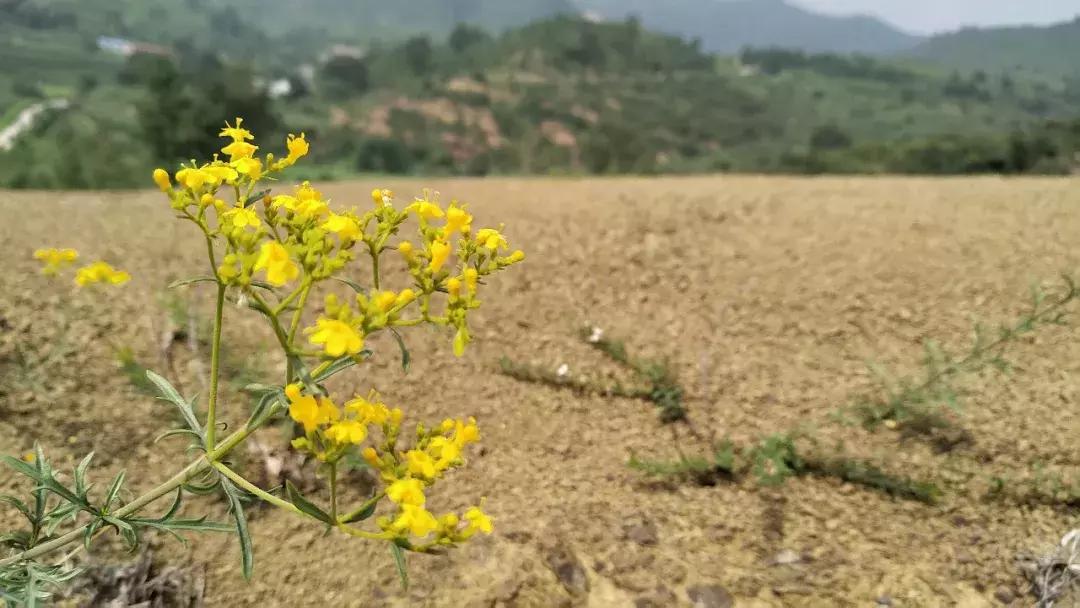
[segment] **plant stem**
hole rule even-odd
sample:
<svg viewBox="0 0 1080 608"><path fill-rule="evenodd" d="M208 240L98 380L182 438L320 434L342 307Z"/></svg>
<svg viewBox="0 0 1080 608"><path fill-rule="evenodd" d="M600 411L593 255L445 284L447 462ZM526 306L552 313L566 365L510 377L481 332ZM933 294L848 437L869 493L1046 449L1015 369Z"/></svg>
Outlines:
<svg viewBox="0 0 1080 608"><path fill-rule="evenodd" d="M380 289L380 285L379 252L376 245L369 242L369 253L372 260L373 276L373 285L376 290Z"/></svg>
<svg viewBox="0 0 1080 608"><path fill-rule="evenodd" d="M330 473L329 478L330 504L330 516L332 521L338 522L337 511L337 463L331 463L329 466Z"/></svg>
<svg viewBox="0 0 1080 608"><path fill-rule="evenodd" d="M298 329L302 314L311 290L312 284L310 280L306 280L301 289L300 298L292 318L287 336L290 344L294 341L296 333Z"/></svg>
<svg viewBox="0 0 1080 608"><path fill-rule="evenodd" d="M211 361L209 395L207 417L206 448L207 452L213 451L216 445L216 423L220 358L221 339L224 301L225 297L226 286L219 281L217 293L211 350Z"/></svg>
<svg viewBox="0 0 1080 608"><path fill-rule="evenodd" d="M263 490L252 483L235 471L220 462L214 462L213 467L227 477L237 485L262 500L285 510L304 517L310 517L290 502L277 497Z"/></svg>

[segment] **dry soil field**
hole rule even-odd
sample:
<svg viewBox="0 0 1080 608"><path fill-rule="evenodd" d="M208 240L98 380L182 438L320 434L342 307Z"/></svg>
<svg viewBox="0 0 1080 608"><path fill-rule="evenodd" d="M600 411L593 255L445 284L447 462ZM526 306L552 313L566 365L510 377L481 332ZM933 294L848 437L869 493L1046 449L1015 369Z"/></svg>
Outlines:
<svg viewBox="0 0 1080 608"><path fill-rule="evenodd" d="M386 547L324 533L286 513L266 508L254 512L255 577L244 584L234 537L200 537L186 548L165 538L154 541L160 559L205 566L208 606L447 606L665 606L728 606L722 588L738 606L1030 606L1016 555L1053 546L1077 522L1076 509L985 499L992 477L1025 478L1036 464L1071 474L1080 463L1080 336L1074 326L1042 330L1013 349L1011 377L986 372L966 382L961 420L975 440L945 454L884 429L874 433L838 425L829 414L872 385L866 361L916 370L924 338L966 344L973 316L994 323L1020 313L1031 284L1078 268L1080 181L1060 179L879 179L718 177L667 179L405 181L387 184L405 198L426 185L468 202L480 221L505 221L508 238L529 253L526 263L496 278L473 324L475 343L461 360L450 356L449 338L416 331L409 336L414 368L403 376L393 342L378 341L371 367L344 377L341 390L377 388L420 420L472 415L480 419L483 449L457 474L456 493L431 500L455 508L484 495L497 532L445 557L411 556L412 588L402 592ZM11 378L13 341L48 344L68 289L49 285L37 273L30 251L42 245L70 246L120 262L136 279L98 305L83 293L68 304L75 324L65 355L49 367L56 378L35 390L33 377L6 382L0 394L0 452L21 455L39 438L63 467L91 448L100 456L98 479L126 466L142 489L168 476L185 459L180 444L151 442L171 421L165 405L135 391L116 369L111 350L126 345L151 367L160 368L158 352L166 325L164 286L174 279L203 273L201 242L157 193L0 193L0 232L6 272L0 273L0 355ZM935 481L947 491L936 507L900 500L831 479L799 478L766 490L749 481L705 487L652 482L626 466L628 455L673 458L673 432L641 401L586 396L520 382L498 374L500 356L547 366L568 365L571 375L608 367L575 334L585 322L600 326L635 351L670 357L688 391L686 403L696 430L741 442L800 425L889 471ZM253 317L231 328L232 357L257 370L278 362L256 354L269 337ZM367 205L371 182L325 185L335 203ZM194 360L181 362L179 374L193 391ZM212 293L193 289L185 297L207 303ZM683 438L683 450L702 449L704 441ZM0 490L15 481L3 470ZM98 559L125 559L106 550Z"/></svg>

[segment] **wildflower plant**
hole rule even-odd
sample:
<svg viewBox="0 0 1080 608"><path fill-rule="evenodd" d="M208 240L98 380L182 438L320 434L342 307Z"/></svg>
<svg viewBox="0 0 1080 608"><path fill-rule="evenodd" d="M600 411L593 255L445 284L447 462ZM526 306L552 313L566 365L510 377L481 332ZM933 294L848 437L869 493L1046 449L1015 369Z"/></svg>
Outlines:
<svg viewBox="0 0 1080 608"><path fill-rule="evenodd" d="M184 425L167 430L161 437L182 437L197 456L166 481L131 500L123 471L101 489L90 482L91 453L68 476L55 471L41 446L28 458L3 457L5 464L34 483L28 500L0 495L0 501L21 513L28 526L0 537L0 599L15 605L35 605L73 575L71 567L48 556L77 541L88 549L99 535L112 530L135 548L145 532L234 531L239 535L244 577L252 576L252 546L244 507L249 495L344 535L388 543L404 579L404 552L437 552L494 530L479 502L462 513L436 512L427 499L428 491L465 464L469 447L481 439L477 421L448 419L408 428L402 409L388 405L376 391L350 396L331 395L326 380L362 363L373 354L365 345L377 333L390 331L401 348L403 367L410 360L399 330L425 325L446 330L459 357L470 342L469 313L480 306L479 294L488 277L525 259L521 250L511 251L500 227L474 228L472 215L456 200L445 209L431 192L405 206L396 205L391 191L377 189L364 209L332 209L327 199L307 181L288 193L272 195L266 185L309 152L305 135L287 137L285 156L259 155L253 136L238 119L220 132L226 144L210 162L188 162L174 172L156 169L152 177L179 219L191 223L204 238L209 274L174 283L178 285L210 284L216 293L204 417L198 396L184 396L166 378L151 371L145 373L162 399L174 405ZM267 324L286 360L280 384L246 387L256 397L244 424L222 437L221 369L225 302L233 301L260 316ZM315 460L327 491L323 497L304 496L292 483L271 491L257 486L230 465L227 457L257 430L287 414L298 428L292 447ZM377 474L380 485L358 505L343 504L341 473L348 459L363 459ZM183 499L192 493L223 495L234 520L230 524L180 516ZM102 261L77 269L74 281L82 287L123 285L130 277ZM35 253L49 276L57 276L79 258L69 249L46 249ZM384 280L382 268L396 258L412 283L391 288ZM173 502L159 515L144 514L148 508L170 495ZM412 220L418 225L414 236L406 240L399 235Z"/></svg>

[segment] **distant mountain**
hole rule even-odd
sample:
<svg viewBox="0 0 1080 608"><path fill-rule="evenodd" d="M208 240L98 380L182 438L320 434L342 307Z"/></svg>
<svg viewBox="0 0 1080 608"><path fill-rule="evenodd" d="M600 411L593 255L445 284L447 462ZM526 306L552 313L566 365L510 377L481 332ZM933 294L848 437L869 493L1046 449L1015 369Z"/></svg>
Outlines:
<svg viewBox="0 0 1080 608"><path fill-rule="evenodd" d="M336 38L360 42L372 39L393 40L405 35L420 34L445 35L459 23L468 23L493 31L497 31L562 14L576 14L580 9L569 0L404 0L393 2L382 0L200 0L224 8L231 8L252 19L267 32L280 35L298 29L321 30Z"/></svg>
<svg viewBox="0 0 1080 608"><path fill-rule="evenodd" d="M1050 76L1080 76L1080 15L1072 21L1044 27L1032 26L978 29L968 28L952 33L935 36L906 53L912 57L959 69L980 69L990 72L1013 70L1035 71Z"/></svg>
<svg viewBox="0 0 1080 608"><path fill-rule="evenodd" d="M808 11L781 0L587 0L579 0L579 6L607 18L620 19L633 15L638 17L647 28L672 34L700 39L706 50L723 53L734 53L745 47L781 47L813 52L851 53L883 55L911 49L924 39L903 32L880 20L866 16L834 17Z"/></svg>

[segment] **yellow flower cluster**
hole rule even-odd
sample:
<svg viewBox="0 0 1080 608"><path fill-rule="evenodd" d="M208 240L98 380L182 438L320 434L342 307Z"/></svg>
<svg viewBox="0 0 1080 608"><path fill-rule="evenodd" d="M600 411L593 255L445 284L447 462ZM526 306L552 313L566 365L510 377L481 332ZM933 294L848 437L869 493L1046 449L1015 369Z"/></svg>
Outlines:
<svg viewBox="0 0 1080 608"><path fill-rule="evenodd" d="M75 283L81 287L93 284L121 285L129 281L131 277L128 272L117 270L104 261L97 261L77 269L75 276ZM35 251L33 257L43 263L42 273L47 276L57 276L63 268L72 264L77 260L79 256L77 251L73 249L42 248Z"/></svg>
<svg viewBox="0 0 1080 608"><path fill-rule="evenodd" d="M385 485L384 495L397 507L394 515L380 518L378 522L385 538L409 540L410 535L416 539L427 539L419 548L459 543L479 532L490 534L493 528L490 518L477 507L468 508L461 518L451 512L437 518L425 508L426 499L425 490L451 469L464 464L463 453L466 446L479 440L479 431L474 418L467 421L447 419L433 432L418 426L416 446L403 452L397 449L403 415L400 409L387 407L374 391L366 397L356 396L340 408L327 396L305 395L299 383L286 387L290 417L304 429L304 436L293 440L293 448L310 454L323 463L336 464L353 448L362 444L370 437L369 428L380 429L383 440L379 448L369 445L361 451L363 458L380 476Z"/></svg>

